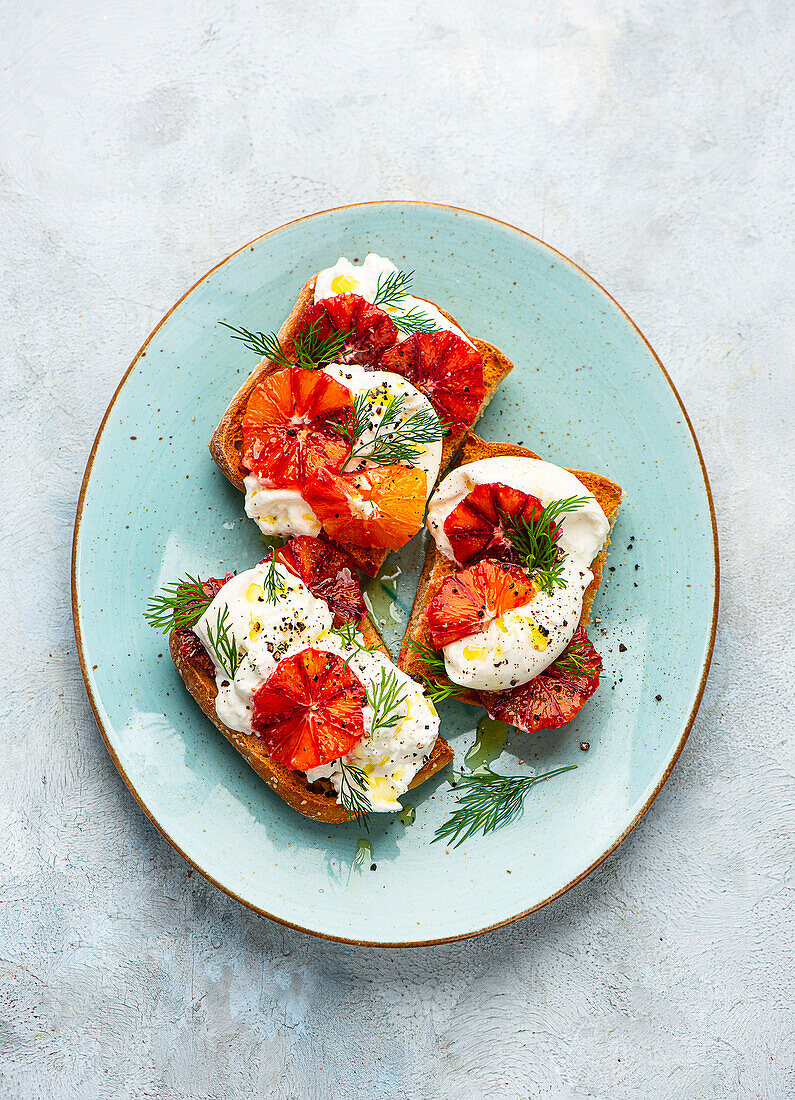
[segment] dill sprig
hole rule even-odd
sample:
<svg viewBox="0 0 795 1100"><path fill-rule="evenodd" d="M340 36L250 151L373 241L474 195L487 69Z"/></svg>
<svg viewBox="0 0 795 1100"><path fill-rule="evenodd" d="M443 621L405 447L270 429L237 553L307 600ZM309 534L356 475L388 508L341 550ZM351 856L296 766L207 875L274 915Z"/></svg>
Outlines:
<svg viewBox="0 0 795 1100"><path fill-rule="evenodd" d="M330 632L338 636L343 646L347 648L352 648L357 652L373 652L379 647L368 647L360 638L361 632L354 622L347 621L330 628Z"/></svg>
<svg viewBox="0 0 795 1100"><path fill-rule="evenodd" d="M393 322L398 330L405 335L412 335L418 333L426 333L436 331L437 326L433 319L423 313L421 307L414 306L404 314L397 314L391 315Z"/></svg>
<svg viewBox="0 0 795 1100"><path fill-rule="evenodd" d="M339 801L351 819L357 821L369 832L370 820L369 816L372 806L367 792L369 787L366 775L361 769L353 765L347 764L339 760L341 772L340 780Z"/></svg>
<svg viewBox="0 0 795 1100"><path fill-rule="evenodd" d="M455 841L452 847L457 847L475 833L485 834L510 824L519 817L523 810L525 796L535 784L576 768L576 765L568 765L537 776L504 776L489 770L458 776L455 787L459 796L456 809L448 820L438 828L432 842L443 840Z"/></svg>
<svg viewBox="0 0 795 1100"><path fill-rule="evenodd" d="M276 562L275 555L275 549L271 549L271 560L263 576L262 586L266 601L273 604L277 603L279 597L288 591L288 585L279 573Z"/></svg>
<svg viewBox="0 0 795 1100"><path fill-rule="evenodd" d="M426 696L435 704L455 696L462 690L461 686L451 682L447 676L443 657L440 651L422 642L411 639L407 639L405 644L414 651L422 662L424 668L418 672L423 682Z"/></svg>
<svg viewBox="0 0 795 1100"><path fill-rule="evenodd" d="M329 632L338 636L343 646L352 650L344 662L345 667L349 667L350 663L357 654L362 652L371 653L376 651L377 647L368 647L363 640L358 637L359 632L354 623L348 621L336 626L332 626Z"/></svg>
<svg viewBox="0 0 795 1100"><path fill-rule="evenodd" d="M287 355L277 335L273 333L266 334L261 332L254 332L242 326L238 327L222 321L218 323L227 328L233 333L232 338L243 342L246 347L257 354L282 365L292 365L292 361Z"/></svg>
<svg viewBox="0 0 795 1100"><path fill-rule="evenodd" d="M212 602L213 596L205 592L201 581L197 578L187 575L182 579L165 586L161 592L150 597L144 616L149 625L156 630L167 633L174 629L192 627L204 613Z"/></svg>
<svg viewBox="0 0 795 1100"><path fill-rule="evenodd" d="M253 332L243 327L237 327L222 321L218 323L231 330L233 339L240 340L250 350L271 361L284 366L290 366L295 364L304 369L315 369L335 361L344 346L347 334L342 331L333 330L325 337L320 337L318 329L320 318L306 330L299 331L292 340L295 355L295 359L291 359L277 335L272 333Z"/></svg>
<svg viewBox="0 0 795 1100"><path fill-rule="evenodd" d="M326 365L335 361L344 347L348 335L345 331L332 329L326 337L321 337L318 330L322 319L318 319L306 330L302 330L292 339L298 359L299 366L309 369Z"/></svg>
<svg viewBox="0 0 795 1100"><path fill-rule="evenodd" d="M426 445L441 440L448 430L448 425L441 422L432 408L424 407L402 420L405 402L405 394L390 395L385 399L383 412L370 440L362 442L361 437L370 427L370 410L374 402L372 395L374 390L357 392L352 408L341 422L328 422L328 426L337 433L349 440L352 449L348 462L358 458L364 458L376 465L388 465L403 461L414 465L425 451Z"/></svg>
<svg viewBox="0 0 795 1100"><path fill-rule="evenodd" d="M461 686L455 684L448 680L443 681L430 677L422 676L425 695L430 701L436 704L448 699L455 697L463 690Z"/></svg>
<svg viewBox="0 0 795 1100"><path fill-rule="evenodd" d="M446 669L442 652L423 642L412 639L406 639L405 643L418 657L426 668L434 672L446 675Z"/></svg>
<svg viewBox="0 0 795 1100"><path fill-rule="evenodd" d="M343 646L361 648L360 644L356 636L358 632L356 625L350 621L346 621L336 626L332 626L329 632L338 636Z"/></svg>
<svg viewBox="0 0 795 1100"><path fill-rule="evenodd" d="M238 649L235 637L228 619L228 609L225 605L218 613L214 633L211 625L207 623L207 632L208 640L213 649L224 672L233 679L243 659L243 655Z"/></svg>
<svg viewBox="0 0 795 1100"><path fill-rule="evenodd" d="M590 497L572 497L561 500L550 501L535 519L528 520L520 515L511 515L499 512L503 529L521 562L529 570L533 582L547 595L552 595L555 587L566 588L566 582L563 576L565 553L558 541L560 532L558 522L563 516L579 509L589 502Z"/></svg>
<svg viewBox="0 0 795 1100"><path fill-rule="evenodd" d="M376 290L373 300L373 304L382 308L397 306L399 302L409 294L413 280L414 272L396 271L385 277L379 274L376 286Z"/></svg>
<svg viewBox="0 0 795 1100"><path fill-rule="evenodd" d="M442 424L434 409L423 407L405 419L401 420L405 399L402 393L388 398L381 418L375 430L373 439L352 448L351 458L364 457L378 465L387 465L403 460L414 463L424 453L426 444L441 441L448 426Z"/></svg>
<svg viewBox="0 0 795 1100"><path fill-rule="evenodd" d="M591 675L594 670L595 663L594 659L580 654L569 648L562 653L551 665L550 671L554 671L570 676Z"/></svg>
<svg viewBox="0 0 795 1100"><path fill-rule="evenodd" d="M383 309L396 309L409 293L412 285L414 272L396 271L385 277L382 275L378 277L373 303ZM407 335L431 332L437 329L436 323L424 313L420 306L415 306L401 314L390 314L395 325L402 334Z"/></svg>
<svg viewBox="0 0 795 1100"><path fill-rule="evenodd" d="M407 695L394 672L382 667L380 679L377 683L371 683L367 688L367 702L374 711L369 735L374 739L381 731L393 730L406 715L400 711L407 699Z"/></svg>
<svg viewBox="0 0 795 1100"><path fill-rule="evenodd" d="M371 391L358 391L355 397L352 408L345 410L340 421L327 420L327 427L333 431L349 440L353 445L369 426L370 396Z"/></svg>

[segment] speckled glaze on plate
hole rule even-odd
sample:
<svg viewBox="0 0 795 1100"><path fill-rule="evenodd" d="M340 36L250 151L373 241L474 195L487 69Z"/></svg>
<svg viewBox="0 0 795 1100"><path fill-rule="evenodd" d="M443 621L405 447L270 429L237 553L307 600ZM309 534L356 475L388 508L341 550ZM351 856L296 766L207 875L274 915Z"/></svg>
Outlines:
<svg viewBox="0 0 795 1100"><path fill-rule="evenodd" d="M317 935L358 944L401 946L434 943L471 936L525 916L576 884L614 850L642 816L666 780L685 742L702 693L712 649L717 605L717 541L708 480L688 417L656 355L627 315L589 276L559 253L514 227L471 212L426 203L368 203L320 213L278 228L239 250L201 279L164 318L143 346L115 393L91 452L78 507L73 554L73 608L78 649L89 697L111 757L140 805L179 852L220 888L265 916ZM149 594L187 570L205 575L246 568L263 556L258 531L242 514L242 497L220 476L206 444L232 393L256 362L216 324L219 319L263 330L278 329L307 276L344 256L360 259L373 250L416 272L415 292L445 305L469 332L499 345L517 366L479 424L480 435L527 445L558 464L604 472L626 489L592 636L605 661L601 687L571 726L531 736L513 735L494 767L503 771L580 766L530 792L523 817L508 828L453 850L429 841L454 804L454 794L442 775L409 794L417 819L409 828L390 815L380 816L371 836L377 870L351 871L359 829L313 823L290 810L262 783L194 705L169 661L166 640L148 628L141 616ZM384 569L397 580L373 586L374 606L394 652L409 610L425 545L420 535ZM461 757L472 743L480 711L450 702L440 708L443 731Z"/></svg>

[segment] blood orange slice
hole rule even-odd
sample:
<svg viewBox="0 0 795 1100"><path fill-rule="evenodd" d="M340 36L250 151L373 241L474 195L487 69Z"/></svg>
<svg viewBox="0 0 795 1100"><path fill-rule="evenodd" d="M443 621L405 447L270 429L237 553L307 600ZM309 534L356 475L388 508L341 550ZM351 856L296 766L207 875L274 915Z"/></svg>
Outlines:
<svg viewBox="0 0 795 1100"><path fill-rule="evenodd" d="M366 609L355 565L346 554L314 536L296 536L288 541L283 548L276 551L276 558L305 583L312 594L327 602L335 617L335 625L349 621L359 626L366 613Z"/></svg>
<svg viewBox="0 0 795 1100"><path fill-rule="evenodd" d="M399 549L420 529L425 506L426 476L424 471L395 464L369 468L361 471L341 474L320 470L302 490L304 498L314 511L326 532L333 539L359 546Z"/></svg>
<svg viewBox="0 0 795 1100"><path fill-rule="evenodd" d="M294 366L281 368L267 375L251 394L242 421L243 465L266 483L283 488L298 488L319 468L341 469L350 453L350 443L328 427L328 420L352 408L350 391L323 372L306 370Z"/></svg>
<svg viewBox="0 0 795 1100"><path fill-rule="evenodd" d="M438 649L462 638L486 629L496 619L511 609L528 604L535 594L535 588L522 570L516 566L485 560L444 578L438 591L429 604L426 613L432 644Z"/></svg>
<svg viewBox="0 0 795 1100"><path fill-rule="evenodd" d="M292 770L305 771L344 756L365 735L363 709L367 693L361 682L339 656L310 647L280 662L253 697L252 726L264 743L270 756Z"/></svg>
<svg viewBox="0 0 795 1100"><path fill-rule="evenodd" d="M474 348L458 335L448 331L436 331L429 333L419 333L396 345L385 353L381 361L381 369L393 371L402 375L427 396L442 421L448 424L454 432L463 430L474 422L485 395L482 357Z"/></svg>
<svg viewBox="0 0 795 1100"><path fill-rule="evenodd" d="M506 722L525 732L532 733L545 728L555 728L570 722L598 687L602 662L601 658L590 642L584 629L580 625L563 654L551 665L528 683L508 691L496 693L479 692L479 698L491 718Z"/></svg>
<svg viewBox="0 0 795 1100"><path fill-rule="evenodd" d="M312 330L321 341L336 332L346 333L345 343L334 361L342 363L351 363L373 368L377 367L385 350L393 346L398 340L398 332L390 316L383 310L356 294L342 294L321 300L308 308L301 324L301 332Z"/></svg>
<svg viewBox="0 0 795 1100"><path fill-rule="evenodd" d="M444 530L457 560L464 566L488 556L507 561L515 561L513 547L502 526L502 515L519 516L529 523L538 518L543 510L542 502L536 497L500 483L477 485L453 510L444 521Z"/></svg>

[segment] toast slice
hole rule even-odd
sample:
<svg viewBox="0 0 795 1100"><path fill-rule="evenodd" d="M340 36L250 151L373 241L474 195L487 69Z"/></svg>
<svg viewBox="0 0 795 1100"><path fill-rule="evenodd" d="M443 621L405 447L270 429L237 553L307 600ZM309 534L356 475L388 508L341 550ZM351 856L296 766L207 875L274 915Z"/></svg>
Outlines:
<svg viewBox="0 0 795 1100"><path fill-rule="evenodd" d="M199 664L181 655L177 634L173 631L169 637L169 650L174 664L190 694L206 715L253 769L273 790L286 803L303 815L318 821L334 824L350 821L345 809L336 802L337 794L328 780L321 780L309 785L303 773L291 771L282 764L270 758L258 738L230 729L219 719L215 709L217 690L215 679ZM428 760L410 783L411 788L421 784L453 761L453 752L447 742L439 735ZM368 619L361 628L368 646L379 648L388 655L388 651L380 636Z"/></svg>
<svg viewBox="0 0 795 1100"><path fill-rule="evenodd" d="M241 425L249 397L256 386L265 376L278 368L278 364L263 358L232 399L221 419L209 443L211 455L221 471L234 486L243 492L245 471L241 467L242 430ZM479 419L500 384L513 368L511 361L497 348L486 342L469 337L482 357L484 366L485 397L475 420ZM293 353L293 340L308 308L313 304L316 274L306 282L278 336L288 356ZM368 548L346 545L341 547L367 575L374 577L388 556L389 551L377 548ZM455 435L448 435L444 440L439 477L443 475L460 446L465 434L465 430ZM437 306L447 320L461 328L458 322L448 313Z"/></svg>
<svg viewBox="0 0 795 1100"><path fill-rule="evenodd" d="M431 646L425 611L446 576L456 571L457 566L437 551L435 542L431 539L419 581L412 610L406 630L398 664L401 669L416 679L421 679L422 661L407 643L410 639ZM454 465L458 466L488 458L503 457L523 457L537 459L542 457L527 448L507 443L486 442L473 433L468 433ZM622 489L609 479L597 473L574 469L570 470L595 497L612 528L623 494ZM584 594L580 623L587 627L595 594L601 584L610 536L592 564L593 580ZM474 690L462 688L454 697L463 702L478 706L483 706Z"/></svg>

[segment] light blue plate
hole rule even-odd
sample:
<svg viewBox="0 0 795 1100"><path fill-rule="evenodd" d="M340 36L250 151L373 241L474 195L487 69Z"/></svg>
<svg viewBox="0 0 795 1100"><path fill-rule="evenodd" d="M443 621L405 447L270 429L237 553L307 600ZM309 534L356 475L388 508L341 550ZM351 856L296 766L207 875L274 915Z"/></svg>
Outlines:
<svg viewBox="0 0 795 1100"><path fill-rule="evenodd" d="M517 229L471 212L426 204L372 203L320 213L277 229L235 253L198 282L158 326L130 367L108 409L89 460L78 509L73 568L75 627L84 677L100 729L121 775L153 822L184 857L225 892L276 920L324 937L379 946L430 943L469 936L524 916L574 885L619 844L653 801L681 751L701 696L713 642L717 597L716 535L708 482L689 420L657 357L625 313L599 286L565 257ZM206 444L229 399L256 361L216 324L220 317L253 329L278 329L306 278L342 255L360 259L373 250L416 272L416 292L445 305L469 332L497 344L517 365L478 426L484 438L525 444L558 464L604 472L624 487L626 496L613 536L609 571L594 612L602 619L592 638L604 659L603 683L572 726L534 736L514 736L496 767L504 772L577 763L578 769L536 787L527 799L524 816L510 827L454 850L428 842L456 799L443 776L407 796L418 810L411 828L384 814L372 835L376 870L351 871L359 828L314 824L286 807L222 739L190 699L169 660L166 640L148 628L141 616L150 593L185 572L216 575L249 567L264 553L255 526L242 515L242 499L212 464ZM374 604L393 645L403 631L423 550L419 536L398 557L402 570L393 602L382 589ZM441 726L460 758L473 741L480 710L447 703Z"/></svg>

